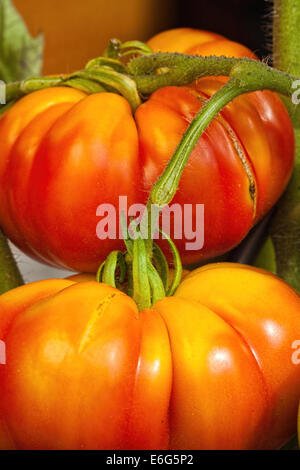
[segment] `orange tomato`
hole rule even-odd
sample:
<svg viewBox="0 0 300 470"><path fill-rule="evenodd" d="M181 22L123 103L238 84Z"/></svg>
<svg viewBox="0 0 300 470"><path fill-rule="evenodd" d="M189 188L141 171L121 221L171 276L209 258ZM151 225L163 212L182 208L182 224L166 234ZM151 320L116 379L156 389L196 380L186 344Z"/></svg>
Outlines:
<svg viewBox="0 0 300 470"><path fill-rule="evenodd" d="M256 58L256 56L246 47L238 43L229 40L218 34L207 31L188 28L176 28L178 29L168 30L158 34L149 40L148 44L154 52L177 52L187 54L206 56L212 55L219 56Z"/></svg>
<svg viewBox="0 0 300 470"><path fill-rule="evenodd" d="M150 188L163 170L191 121L205 102L225 81L221 78L204 78L186 87L165 87L155 92L137 110L134 117L124 97L111 93L88 95L73 89L61 87L39 91L22 99L3 115L0 121L0 223L7 236L26 253L51 264L86 272L95 272L100 263L112 250L123 249L123 241L118 239L97 239L96 228L101 218L95 214L100 204L109 204L116 208L116 217L119 221L119 196L128 196L128 207L135 203L146 203ZM212 123L199 140L184 171L178 191L173 201L182 207L186 204L204 204L204 247L187 250L188 237L179 222L183 236L177 243L184 264L199 262L222 254L235 246L246 236L250 229L272 206L283 192L291 173L294 159L294 137L292 125L284 105L276 94L267 91L252 93L235 99ZM202 54L221 54L253 57L252 53L244 47L212 33L186 29L164 32L148 42L154 50L166 50ZM197 223L195 209L190 218L192 229ZM174 238L173 230L169 235Z"/></svg>
<svg viewBox="0 0 300 470"><path fill-rule="evenodd" d="M91 281L78 283L67 280L46 280L18 288L0 296L0 337L6 346L6 365L0 365L0 448L6 449L276 449L295 433L300 392L299 366L292 361L293 343L300 335L300 296L280 279L261 270L240 265L220 263L203 267L189 274L183 281L174 296L160 300L150 309L139 312L133 300L125 294L109 286Z"/></svg>

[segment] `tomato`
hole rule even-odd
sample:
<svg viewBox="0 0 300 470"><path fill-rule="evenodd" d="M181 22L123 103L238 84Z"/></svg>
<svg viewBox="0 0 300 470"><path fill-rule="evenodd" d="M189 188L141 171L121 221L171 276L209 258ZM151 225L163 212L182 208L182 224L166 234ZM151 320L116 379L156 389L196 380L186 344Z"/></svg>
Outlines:
<svg viewBox="0 0 300 470"><path fill-rule="evenodd" d="M126 99L110 92L87 96L82 92L64 87L42 90L23 98L4 114L0 121L0 223L7 236L26 253L51 264L86 272L95 272L100 262L114 249L122 249L122 240L97 237L96 228L101 218L97 213L99 204L109 204L115 208L117 221L119 216L119 196L127 196L128 208L134 203L146 203L150 188L163 170L191 121L209 97L223 85L224 78L211 78L200 79L188 87L165 87L155 92L137 110L134 117ZM177 242L184 264L198 262L217 256L231 249L245 237L250 229L272 206L283 192L291 173L294 159L294 138L293 129L285 107L276 94L267 91L252 93L235 99L211 124L198 142L185 169L173 204L191 204L195 212L189 216L192 230L199 222L195 210L196 204L204 204L204 246L187 249L188 236L182 228L182 219L176 222L183 234ZM189 53L244 56L255 57L248 49L212 33L186 29L164 32L148 42L154 50L176 50ZM175 238L172 229L169 236Z"/></svg>
<svg viewBox="0 0 300 470"><path fill-rule="evenodd" d="M218 34L207 31L188 28L176 28L178 29L169 30L158 34L149 40L148 44L154 52L177 52L187 54L207 56L212 55L218 56L239 57L247 57L255 59L257 57L248 48L238 43L229 40Z"/></svg>
<svg viewBox="0 0 300 470"><path fill-rule="evenodd" d="M110 286L92 281L50 280L38 282L12 290L0 297L0 337L6 346L6 365L0 365L0 448L24 449L275 449L295 433L300 392L299 367L292 360L293 342L300 334L300 299L297 293L280 279L262 270L239 265L220 263L203 267L189 274L182 282L175 295L158 301L152 308L138 312L135 302L125 294Z"/></svg>

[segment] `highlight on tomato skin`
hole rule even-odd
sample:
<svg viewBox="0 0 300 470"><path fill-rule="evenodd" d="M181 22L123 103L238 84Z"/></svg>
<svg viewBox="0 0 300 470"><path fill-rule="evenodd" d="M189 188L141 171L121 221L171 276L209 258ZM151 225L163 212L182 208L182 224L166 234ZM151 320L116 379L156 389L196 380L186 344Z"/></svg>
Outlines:
<svg viewBox="0 0 300 470"><path fill-rule="evenodd" d="M227 263L206 265L192 272L185 277L174 296L159 300L152 308L139 312L133 299L115 288L80 277L66 280L41 281L12 290L0 297L0 336L5 341L7 354L6 365L0 365L0 449L277 449L295 433L300 391L299 366L292 361L293 343L300 334L300 296L280 279L264 271L252 267Z"/></svg>
<svg viewBox="0 0 300 470"><path fill-rule="evenodd" d="M123 249L122 240L108 238L103 240L97 237L96 228L100 218L96 213L100 204L110 204L115 207L117 221L119 216L118 204L119 196L127 196L128 207L135 203L146 203L150 188L167 164L189 124L209 97L219 89L224 82L221 78L212 77L199 80L189 86L181 87L165 87L152 94L137 110L133 117L128 101L114 93L98 93L88 96L79 90L63 87L41 90L23 98L2 116L0 123L0 223L7 236L26 253L44 262L77 271L93 273L112 250ZM295 146L293 128L286 109L278 96L270 92L255 92L236 99L225 108L200 138L183 173L178 191L172 203L197 205L204 204L204 248L186 249L187 238L184 230L182 240L178 240L178 247L184 264L198 263L218 256L230 250L244 238L252 227L276 202L285 188L293 167ZM189 53L255 57L247 48L210 32L183 28L164 32L148 41L154 51L165 50ZM197 223L195 210L191 218L191 227Z"/></svg>

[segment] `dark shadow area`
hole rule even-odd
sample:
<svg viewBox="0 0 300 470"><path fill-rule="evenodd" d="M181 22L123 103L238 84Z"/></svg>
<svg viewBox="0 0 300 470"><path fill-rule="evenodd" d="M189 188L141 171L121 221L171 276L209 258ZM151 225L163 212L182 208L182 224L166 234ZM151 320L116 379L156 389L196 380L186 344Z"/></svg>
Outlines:
<svg viewBox="0 0 300 470"><path fill-rule="evenodd" d="M223 35L232 40L243 43L256 53L260 57L265 57L271 55L271 45L268 38L271 26L271 14L272 2L264 0L225 0L187 0L174 0L175 13L172 27L177 27L186 26L213 31Z"/></svg>

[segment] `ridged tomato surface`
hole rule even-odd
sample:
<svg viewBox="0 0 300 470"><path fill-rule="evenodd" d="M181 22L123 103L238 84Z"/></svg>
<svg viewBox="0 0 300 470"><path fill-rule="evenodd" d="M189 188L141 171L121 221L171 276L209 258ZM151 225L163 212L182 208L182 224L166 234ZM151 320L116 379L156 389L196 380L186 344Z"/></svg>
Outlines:
<svg viewBox="0 0 300 470"><path fill-rule="evenodd" d="M91 281L77 283L70 280L51 280L39 282L15 289L0 297L0 337L6 346L6 364L0 365L0 449L276 449L295 433L300 392L300 365L293 361L294 343L300 336L300 299L297 293L281 280L266 272L245 266L221 263L203 267L185 277L174 296L161 299L150 309L139 312L134 301L130 297L114 288Z"/></svg>
<svg viewBox="0 0 300 470"><path fill-rule="evenodd" d="M152 94L137 110L133 116L129 105L123 97L112 93L104 93L87 96L82 92L65 87L42 90L23 98L2 116L0 123L0 223L7 236L25 252L49 263L78 271L95 272L101 261L114 249L123 249L123 241L119 239L119 196L127 196L128 207L135 203L146 203L150 188L162 172L192 120L209 97L223 85L225 79L212 77L199 80L187 87L165 87ZM259 91L237 98L222 111L201 137L190 157L180 182L179 189L172 203L179 204L183 212L175 221L177 244L185 264L197 262L220 255L234 247L246 236L250 229L272 206L283 192L291 173L294 159L294 137L292 125L284 105L275 93ZM163 32L148 42L154 51L177 51L191 54L240 56L255 57L247 48L212 33L186 29ZM194 211L188 218L190 232L202 232L203 224L196 216L196 204L204 204L204 246L187 247L186 243L191 241L184 220L184 204L190 204ZM115 210L117 229L112 224L110 238L98 239L97 226L105 214L96 212L100 204L107 204ZM176 236L171 224L170 236Z"/></svg>

